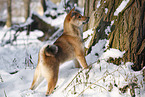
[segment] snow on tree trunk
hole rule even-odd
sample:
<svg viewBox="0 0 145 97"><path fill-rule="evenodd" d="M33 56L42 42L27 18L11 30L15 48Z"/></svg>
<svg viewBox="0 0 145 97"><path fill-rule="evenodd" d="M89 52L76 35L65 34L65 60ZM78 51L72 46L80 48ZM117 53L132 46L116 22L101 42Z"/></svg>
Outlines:
<svg viewBox="0 0 145 97"><path fill-rule="evenodd" d="M109 48L114 48L118 49L122 51L126 51L122 60L125 62L133 62L134 64L132 67L132 69L137 70L139 70L145 66L145 21L144 17L145 11L145 0L86 0L85 5L85 9L84 13L86 16L90 16L90 19L89 24L84 27L84 30L91 29L89 28L94 28L94 32L93 37L88 48L87 53L90 53L92 46L96 44L97 43L99 39L104 39L108 34L109 44ZM113 60L114 62L119 64L121 60Z"/></svg>
<svg viewBox="0 0 145 97"><path fill-rule="evenodd" d="M134 62L134 66L133 64L132 69L137 70L139 70L145 66L145 24L144 26L145 22L144 16L145 12L145 0L130 0L130 1L123 11L121 12L117 18L117 20L114 24L115 28L114 27L113 31L110 36L109 47L112 48L116 48L121 50L121 51L125 50L126 52L123 58L124 63L129 61Z"/></svg>

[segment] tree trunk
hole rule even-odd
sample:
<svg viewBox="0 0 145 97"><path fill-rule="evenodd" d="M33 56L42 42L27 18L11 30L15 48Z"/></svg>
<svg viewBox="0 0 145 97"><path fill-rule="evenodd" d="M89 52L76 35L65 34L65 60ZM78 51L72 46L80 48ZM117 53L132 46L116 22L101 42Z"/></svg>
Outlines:
<svg viewBox="0 0 145 97"><path fill-rule="evenodd" d="M73 5L76 4L78 5L78 0L70 0L70 1Z"/></svg>
<svg viewBox="0 0 145 97"><path fill-rule="evenodd" d="M108 20L106 20L106 16L107 16L105 12L104 11L105 7L105 3L102 3L100 1L101 0L86 0L85 5L84 9L85 8L84 12L85 16L89 16L90 18L89 22L88 24L84 26L84 31L88 30L86 29L94 28L93 39L92 37L91 41L89 45L89 48L87 48L87 52L85 53L89 54L91 52L92 46L93 46L100 40L98 39L102 39L107 38L107 35L105 33L105 29L106 29L109 24L110 26L110 21ZM111 3L114 1L110 0L110 4ZM102 4L100 5L99 5L100 3ZM104 2L103 0L102 2Z"/></svg>
<svg viewBox="0 0 145 97"><path fill-rule="evenodd" d="M130 0L129 4L126 7L119 15L117 18L117 20L114 24L115 27L113 32L111 34L109 43L109 47L112 48L116 48L122 50L120 51L124 51L125 50L126 52L123 58L124 63L129 61L134 62L134 65L132 67L133 70L139 70L143 68L144 65L145 67L145 17L144 19L145 11L145 0Z"/></svg>
<svg viewBox="0 0 145 97"><path fill-rule="evenodd" d="M100 38L101 39L107 38L107 36L105 31L109 25L110 28L111 26L111 30L110 32L108 31L109 44L109 48L115 48L120 50L123 51L125 50L126 52L123 57L123 61L125 62L129 62L128 61L135 63L134 64L132 67L133 70L139 70L145 66L145 21L144 17L145 11L145 0L130 0L123 10L117 15L119 16L115 16L114 13L119 6L124 0L86 0L85 5L85 9L84 13L85 15L90 17L90 19L89 24L84 27L84 30L91 29L89 28L94 28L94 32L93 37L90 43L87 53L90 53L92 46L96 44ZM117 63L119 63L118 60L113 60Z"/></svg>
<svg viewBox="0 0 145 97"><path fill-rule="evenodd" d="M32 19L35 21L33 22L32 23L29 27L31 30L37 29L43 32L45 34L41 37L38 37L39 40L44 41L48 40L50 36L51 38L52 34L54 34L55 31L59 29L58 28L53 26L52 26L44 21L40 18L39 17L39 16L32 14Z"/></svg>
<svg viewBox="0 0 145 97"><path fill-rule="evenodd" d="M11 0L7 0L7 19L6 23L7 27L11 27L12 23L12 19L11 8Z"/></svg>
<svg viewBox="0 0 145 97"><path fill-rule="evenodd" d="M24 15L25 18L25 22L27 19L30 15L30 6L31 0L23 0L24 4L25 12L25 17Z"/></svg>
<svg viewBox="0 0 145 97"><path fill-rule="evenodd" d="M43 13L47 10L46 1L45 0L41 0L41 5L43 9Z"/></svg>

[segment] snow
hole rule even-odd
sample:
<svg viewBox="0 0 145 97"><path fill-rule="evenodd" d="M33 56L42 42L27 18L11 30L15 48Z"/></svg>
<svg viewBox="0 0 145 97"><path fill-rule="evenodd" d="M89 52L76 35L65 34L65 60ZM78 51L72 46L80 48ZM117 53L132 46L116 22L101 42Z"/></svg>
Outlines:
<svg viewBox="0 0 145 97"><path fill-rule="evenodd" d="M108 8L105 8L105 12L107 15L108 9Z"/></svg>
<svg viewBox="0 0 145 97"><path fill-rule="evenodd" d="M40 17L38 18L40 18L47 23L52 25L53 26L59 27L62 28L63 26L64 19L67 14L65 12L64 14L59 16L55 19L50 18L52 17L41 16L35 12L32 13L35 14L38 16ZM55 13L51 12L53 13L51 14L57 14Z"/></svg>
<svg viewBox="0 0 145 97"><path fill-rule="evenodd" d="M124 53L126 52L124 51L122 52L117 49L110 48L112 49L109 49L105 52L104 52L100 58L101 59L109 59L111 57L115 59L116 58L122 58Z"/></svg>
<svg viewBox="0 0 145 97"><path fill-rule="evenodd" d="M111 26L107 26L107 28L105 30L105 34L109 35L109 32L111 32Z"/></svg>
<svg viewBox="0 0 145 97"><path fill-rule="evenodd" d="M87 40L86 42L85 40L85 47L88 48L90 42L92 37L93 31L94 33L93 29L90 29L84 32L83 33L83 39L89 38Z"/></svg>
<svg viewBox="0 0 145 97"><path fill-rule="evenodd" d="M123 0L120 5L116 10L114 13L115 16L116 14L116 17L119 13L120 12L124 9L130 0Z"/></svg>
<svg viewBox="0 0 145 97"><path fill-rule="evenodd" d="M99 0L96 7L99 8L101 4L100 5L101 0Z"/></svg>
<svg viewBox="0 0 145 97"><path fill-rule="evenodd" d="M135 88L136 97L145 97L145 86L142 75L142 70L135 72L130 68L133 63L129 62L125 63L121 62L122 63L118 66L115 64L107 62L107 61L111 56L113 59L118 58L122 58L125 51L121 51L117 49L111 48L106 50L109 40L103 39L105 40L100 40L97 44L92 47L91 53L86 56L87 64L93 67L86 70L75 68L73 61L69 61L65 63L60 66L59 76L56 88L52 94L49 97L63 97L96 97L96 95L99 97L131 97L129 88L126 93L121 93L119 89L132 82L136 83L139 88ZM34 72L37 65L38 57L38 53L41 47L46 44L51 44L55 41L54 37L58 34L61 29L62 31L63 22L66 15L65 14L53 20L47 18L42 16L43 19L51 24L56 26L60 26L60 30L52 35L51 39L46 42L41 42L36 39L44 34L40 31L36 30L31 32L29 36L26 36L26 31L21 32L18 37L17 41L10 45L0 46L0 97L44 97L47 87L46 79L41 84L37 89L33 91L29 89L31 85L33 78ZM84 44L87 49L88 45L92 37L93 32L93 28L83 33L83 39L87 39ZM10 31L6 28L0 28L0 32L1 34L0 39L2 40L4 35L6 31L8 31L6 36L3 40L9 39L12 34L16 32ZM33 21L30 19L25 23L30 23ZM108 31L110 31L108 26ZM2 41L0 41L1 45Z"/></svg>
<svg viewBox="0 0 145 97"><path fill-rule="evenodd" d="M111 27L114 23L114 20L111 21Z"/></svg>
<svg viewBox="0 0 145 97"><path fill-rule="evenodd" d="M5 97L5 95L8 97L44 97L47 87L46 79L35 91L29 90L32 80L36 65L37 65L38 55L39 49L47 42L41 42L37 40L37 36L40 36L42 33L38 31L32 32L29 37L27 36L25 31L19 35L17 42L17 45L13 46L14 45L9 45L2 47L0 47L0 63L1 61L0 68L0 97ZM124 94L120 93L119 89L118 88L123 86L131 82L134 76L138 77L138 82L141 89L142 90L136 89L137 91L142 93L137 95L145 96L143 89L140 84L143 78L141 74L142 74L142 71L135 72L131 70L130 66L133 64L129 62L125 64L121 64L120 66L117 66L112 63L108 63L107 60L109 57L116 58L122 57L125 52L125 51L122 52L116 49L111 48L111 49L106 50L104 47L106 44L108 40L100 40L96 45L92 47L92 50L90 54L86 56L87 63L92 65L92 68L89 73L89 81L97 84L96 89L94 85L92 88L88 88L83 94L84 97L96 97L96 95L99 95L99 97L122 97L127 96L125 97L130 97L130 93L128 92ZM82 70L83 69L78 69L74 67L74 65L73 61L69 61L60 66L60 70L59 75L58 82L56 86L56 90L53 91L55 92L49 96L52 97L58 97L58 95L61 97L75 97L79 94L73 94L73 90L68 90L73 86L69 86L66 90L64 90L67 86L72 80L76 74ZM83 85L79 85L76 89L79 93L87 87ZM109 92L107 91L111 82L112 86L115 82L118 86L118 87L113 86L113 89ZM92 35L89 33L93 33L92 29L89 29L89 30L85 32L83 37L87 37L86 35ZM83 77L87 71L88 70L84 70L81 74L82 78L81 76L82 81L85 81L84 77ZM77 82L73 82L72 85L78 84L77 83ZM14 74L9 74L15 72L17 71L19 71L18 72ZM47 43L51 43L54 41L49 41ZM33 64L28 61L32 60ZM100 62L99 63L96 61L100 60ZM1 33L5 33L2 31L1 29ZM103 81L103 77L104 79L106 81ZM125 81L125 77L126 79L128 81ZM19 45L19 44L23 44L24 45ZM29 62L29 66L28 67L28 62ZM29 57L31 56L32 58Z"/></svg>
<svg viewBox="0 0 145 97"><path fill-rule="evenodd" d="M23 17L13 17L12 20L14 22L20 23L25 21L25 18Z"/></svg>
<svg viewBox="0 0 145 97"><path fill-rule="evenodd" d="M32 20L29 16L25 23L20 25L21 27L31 24L33 22L33 18ZM24 18L24 20L25 20L25 19Z"/></svg>

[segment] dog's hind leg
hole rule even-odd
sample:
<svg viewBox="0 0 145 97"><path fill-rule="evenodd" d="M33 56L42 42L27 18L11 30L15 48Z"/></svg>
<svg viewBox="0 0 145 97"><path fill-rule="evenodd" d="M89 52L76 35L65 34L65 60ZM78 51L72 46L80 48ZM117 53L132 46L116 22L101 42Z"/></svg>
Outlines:
<svg viewBox="0 0 145 97"><path fill-rule="evenodd" d="M53 91L55 87L57 82L57 78L49 78L47 81L48 85L47 92L46 90L46 95L50 95Z"/></svg>
<svg viewBox="0 0 145 97"><path fill-rule="evenodd" d="M43 76L46 78L48 86L47 87L46 95L50 95L53 91L56 85L58 79L59 65L56 65L55 67L48 71L48 70L44 73L47 73ZM47 74L47 75L46 76L46 74Z"/></svg>
<svg viewBox="0 0 145 97"><path fill-rule="evenodd" d="M41 74L40 70L39 70L38 66L37 66L35 71L33 80L32 84L30 88L32 90L36 89L39 84L44 80L44 78Z"/></svg>

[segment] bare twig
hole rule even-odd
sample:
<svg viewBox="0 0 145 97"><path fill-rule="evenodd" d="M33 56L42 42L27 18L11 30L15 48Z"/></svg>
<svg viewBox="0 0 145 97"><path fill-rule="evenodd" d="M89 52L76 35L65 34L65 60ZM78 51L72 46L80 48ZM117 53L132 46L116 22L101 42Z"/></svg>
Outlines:
<svg viewBox="0 0 145 97"><path fill-rule="evenodd" d="M79 83L75 85L73 85L70 89L69 91L68 89L68 92L72 90L73 88L81 84L90 84L91 85L92 84L96 86L98 86L102 88L107 91L107 89L102 86L95 83L89 82L82 82L84 83Z"/></svg>
<svg viewBox="0 0 145 97"><path fill-rule="evenodd" d="M64 90L66 90L76 78L79 74L83 72L85 69L82 69L82 70L78 72L72 80L67 86ZM92 65L98 61L94 61L96 62L91 63L88 68L92 68Z"/></svg>
<svg viewBox="0 0 145 97"><path fill-rule="evenodd" d="M4 91L5 97L7 97L5 90Z"/></svg>
<svg viewBox="0 0 145 97"><path fill-rule="evenodd" d="M104 76L96 81L90 85L80 93L77 97L79 96L85 91L89 88L94 85L101 80L107 77L109 75L107 74L108 75ZM119 70L117 69L118 70L114 70L114 71L109 74L111 74Z"/></svg>
<svg viewBox="0 0 145 97"><path fill-rule="evenodd" d="M1 82L4 82L1 76L0 74L0 78Z"/></svg>

